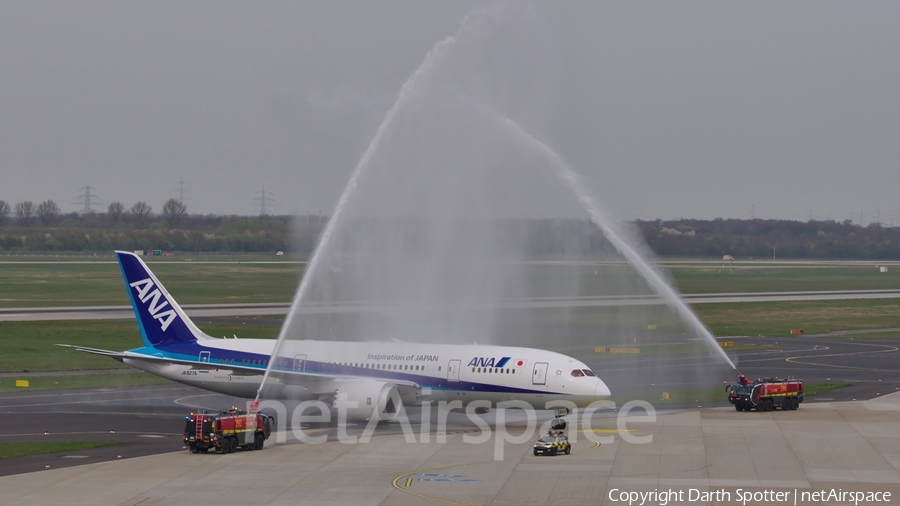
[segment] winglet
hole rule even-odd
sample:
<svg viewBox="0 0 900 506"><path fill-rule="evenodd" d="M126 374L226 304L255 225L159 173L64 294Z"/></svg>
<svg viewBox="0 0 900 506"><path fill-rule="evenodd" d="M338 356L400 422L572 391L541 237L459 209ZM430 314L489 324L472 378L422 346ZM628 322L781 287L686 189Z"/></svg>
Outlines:
<svg viewBox="0 0 900 506"><path fill-rule="evenodd" d="M155 347L173 344L188 343L210 338L197 328L146 265L136 254L124 251L115 251L117 256L145 346Z"/></svg>

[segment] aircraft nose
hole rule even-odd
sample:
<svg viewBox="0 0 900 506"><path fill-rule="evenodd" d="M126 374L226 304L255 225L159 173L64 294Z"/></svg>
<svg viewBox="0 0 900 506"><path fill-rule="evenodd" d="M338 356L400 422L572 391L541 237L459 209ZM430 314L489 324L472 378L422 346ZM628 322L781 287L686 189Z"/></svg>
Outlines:
<svg viewBox="0 0 900 506"><path fill-rule="evenodd" d="M608 397L612 394L607 386L602 380L598 379L594 391L595 396L604 397Z"/></svg>

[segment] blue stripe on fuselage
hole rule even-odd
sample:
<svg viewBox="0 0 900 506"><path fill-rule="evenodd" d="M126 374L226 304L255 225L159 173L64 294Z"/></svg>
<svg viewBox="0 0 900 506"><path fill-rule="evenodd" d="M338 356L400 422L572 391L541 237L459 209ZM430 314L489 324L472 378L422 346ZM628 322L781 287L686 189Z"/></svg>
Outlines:
<svg viewBox="0 0 900 506"><path fill-rule="evenodd" d="M504 386L486 383L463 381L451 381L445 378L414 374L398 371L349 366L331 363L305 360L304 374L335 376L347 375L386 380L401 380L416 383L421 387L443 390L457 390L469 392L511 393L567 395L564 393ZM199 365L206 365L225 368L233 366L264 371L267 366L262 363L271 359L270 355L205 347L195 343L181 343L154 347L148 347L130 350L131 353L160 358L168 358L192 362ZM278 357L272 370L284 372L293 372L293 359ZM199 356L202 351L211 352L209 362L199 362ZM257 360L256 364L250 363Z"/></svg>

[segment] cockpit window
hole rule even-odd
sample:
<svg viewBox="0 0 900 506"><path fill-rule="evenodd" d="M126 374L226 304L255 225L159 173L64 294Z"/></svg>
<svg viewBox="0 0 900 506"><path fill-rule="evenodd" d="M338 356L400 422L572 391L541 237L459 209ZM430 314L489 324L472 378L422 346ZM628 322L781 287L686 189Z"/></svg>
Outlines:
<svg viewBox="0 0 900 506"><path fill-rule="evenodd" d="M576 369L572 371L571 374L574 377L583 377L585 374L580 370Z"/></svg>
<svg viewBox="0 0 900 506"><path fill-rule="evenodd" d="M586 370L582 370L585 376L593 377L597 377L596 376L593 371L589 369L584 369Z"/></svg>

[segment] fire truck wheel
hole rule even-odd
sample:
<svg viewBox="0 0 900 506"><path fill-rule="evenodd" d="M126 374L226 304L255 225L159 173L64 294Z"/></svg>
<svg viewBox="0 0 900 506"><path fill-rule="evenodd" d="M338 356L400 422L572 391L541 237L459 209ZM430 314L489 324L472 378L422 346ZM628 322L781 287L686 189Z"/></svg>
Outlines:
<svg viewBox="0 0 900 506"><path fill-rule="evenodd" d="M235 437L231 437L230 439L229 437L229 452L232 453L236 452L238 444L237 445L237 440Z"/></svg>
<svg viewBox="0 0 900 506"><path fill-rule="evenodd" d="M192 453L198 453L199 451L196 445L194 444L192 444L189 446L191 454Z"/></svg>
<svg viewBox="0 0 900 506"><path fill-rule="evenodd" d="M743 411L743 407L740 405L737 404L734 406L736 411L740 412Z"/></svg>
<svg viewBox="0 0 900 506"><path fill-rule="evenodd" d="M796 397L791 399L791 410L795 410L798 409L799 405L799 401Z"/></svg>
<svg viewBox="0 0 900 506"><path fill-rule="evenodd" d="M767 399L766 406L766 411L773 411L775 408L774 401L771 399Z"/></svg>
<svg viewBox="0 0 900 506"><path fill-rule="evenodd" d="M255 437L255 444L254 446L256 450L262 450L263 448L265 439L264 438L261 434L256 434Z"/></svg>

